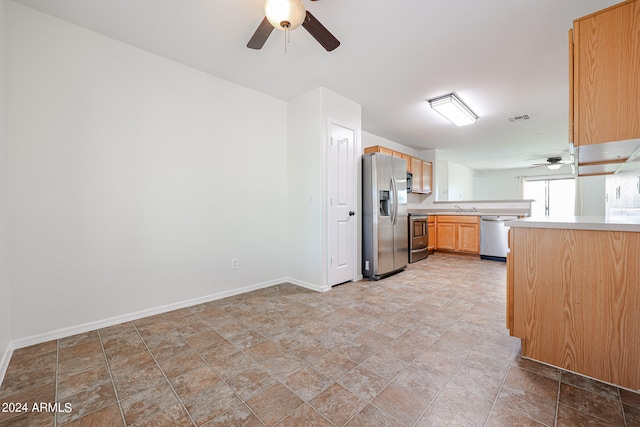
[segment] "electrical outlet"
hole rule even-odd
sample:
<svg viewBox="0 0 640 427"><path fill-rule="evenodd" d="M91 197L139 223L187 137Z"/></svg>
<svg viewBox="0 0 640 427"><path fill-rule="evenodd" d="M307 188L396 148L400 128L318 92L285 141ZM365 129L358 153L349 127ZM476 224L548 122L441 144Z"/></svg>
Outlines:
<svg viewBox="0 0 640 427"><path fill-rule="evenodd" d="M234 269L238 269L238 258L233 258L231 261L231 268Z"/></svg>

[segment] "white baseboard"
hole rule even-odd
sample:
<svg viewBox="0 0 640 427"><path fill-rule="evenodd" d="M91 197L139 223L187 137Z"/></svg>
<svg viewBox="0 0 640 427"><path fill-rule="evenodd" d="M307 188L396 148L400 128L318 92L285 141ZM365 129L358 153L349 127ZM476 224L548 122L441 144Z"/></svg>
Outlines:
<svg viewBox="0 0 640 427"><path fill-rule="evenodd" d="M331 286L321 286L312 284L292 278L288 278L285 280L289 283L302 287L318 292L325 292L331 289Z"/></svg>
<svg viewBox="0 0 640 427"><path fill-rule="evenodd" d="M12 342L9 342L0 359L0 386L4 379L11 357L13 353L14 347Z"/></svg>
<svg viewBox="0 0 640 427"><path fill-rule="evenodd" d="M235 289L179 302L110 318L87 323L81 325L65 328L23 338L17 339L10 343L12 350L46 342L115 325L121 323L140 319L146 317L200 304L268 287L287 282L294 283L288 278L282 278L268 281ZM298 286L308 287L301 284Z"/></svg>
<svg viewBox="0 0 640 427"><path fill-rule="evenodd" d="M14 350L25 347L50 341L115 325L121 323L137 320L146 317L229 297L287 282L302 287L318 292L325 292L330 290L331 286L322 286L287 277L289 278L277 279L205 296L119 316L87 323L80 325L56 330L11 341L0 358L0 384L1 384L7 369Z"/></svg>

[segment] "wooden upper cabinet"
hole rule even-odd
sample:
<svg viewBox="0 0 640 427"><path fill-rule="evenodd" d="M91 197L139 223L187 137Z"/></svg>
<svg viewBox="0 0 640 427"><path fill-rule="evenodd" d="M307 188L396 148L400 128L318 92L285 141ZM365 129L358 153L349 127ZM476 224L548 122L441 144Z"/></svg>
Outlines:
<svg viewBox="0 0 640 427"><path fill-rule="evenodd" d="M404 159L407 163L407 170L411 173L411 156L408 155L401 152L395 151L383 146L373 146L364 148L364 154L372 153L377 152L396 157Z"/></svg>
<svg viewBox="0 0 640 427"><path fill-rule="evenodd" d="M407 171L411 173L412 172L411 163L411 156L408 155L403 153L399 153L401 154L400 157L404 159L406 161L407 165Z"/></svg>
<svg viewBox="0 0 640 427"><path fill-rule="evenodd" d="M630 0L576 20L570 38L570 137L575 146L581 146L640 138L640 0Z"/></svg>
<svg viewBox="0 0 640 427"><path fill-rule="evenodd" d="M373 153L373 152L377 152L385 154L392 156L394 151L390 149L382 146L372 146L370 147L366 147L364 150L364 154Z"/></svg>
<svg viewBox="0 0 640 427"><path fill-rule="evenodd" d="M377 152L405 159L407 166L407 171L413 174L412 191L414 193L427 194L432 194L432 183L433 179L432 172L432 163L408 155L382 146L371 146L364 149L365 154Z"/></svg>
<svg viewBox="0 0 640 427"><path fill-rule="evenodd" d="M411 172L413 176L412 187L412 192L416 193L420 193L422 188L422 160L417 158L411 157Z"/></svg>
<svg viewBox="0 0 640 427"><path fill-rule="evenodd" d="M422 193L428 194L432 194L432 163L423 161L422 164Z"/></svg>
<svg viewBox="0 0 640 427"><path fill-rule="evenodd" d="M412 192L423 194L432 194L432 163L424 161L420 159L411 157L411 170L413 177Z"/></svg>

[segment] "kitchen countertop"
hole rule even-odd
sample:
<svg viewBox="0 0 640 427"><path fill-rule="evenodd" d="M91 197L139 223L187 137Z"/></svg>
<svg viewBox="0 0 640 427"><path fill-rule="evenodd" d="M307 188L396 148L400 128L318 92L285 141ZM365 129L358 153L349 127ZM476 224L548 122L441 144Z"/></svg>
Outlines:
<svg viewBox="0 0 640 427"><path fill-rule="evenodd" d="M593 216L580 216L578 217L534 217L511 221L509 224L511 227L534 228L543 228L566 229L603 231L613 231L640 232L640 219L632 217L627 217L619 216L615 217Z"/></svg>
<svg viewBox="0 0 640 427"><path fill-rule="evenodd" d="M478 210L475 212L466 210L462 212L455 210L445 210L423 209L408 209L408 213L413 214L443 215L452 215L475 216L497 215L504 216L528 216L528 210L516 209L486 209Z"/></svg>

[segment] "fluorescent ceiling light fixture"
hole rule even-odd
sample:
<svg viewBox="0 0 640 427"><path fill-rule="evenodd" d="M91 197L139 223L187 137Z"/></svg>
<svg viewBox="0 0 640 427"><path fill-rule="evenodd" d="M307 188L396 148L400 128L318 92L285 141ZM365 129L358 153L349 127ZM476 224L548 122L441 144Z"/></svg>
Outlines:
<svg viewBox="0 0 640 427"><path fill-rule="evenodd" d="M458 126L463 126L476 123L478 118L476 114L467 107L462 101L457 98L455 94L452 93L441 97L428 100L431 107L444 117Z"/></svg>

